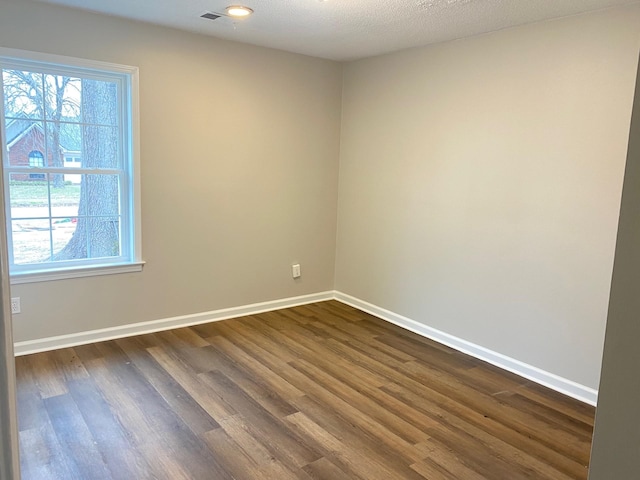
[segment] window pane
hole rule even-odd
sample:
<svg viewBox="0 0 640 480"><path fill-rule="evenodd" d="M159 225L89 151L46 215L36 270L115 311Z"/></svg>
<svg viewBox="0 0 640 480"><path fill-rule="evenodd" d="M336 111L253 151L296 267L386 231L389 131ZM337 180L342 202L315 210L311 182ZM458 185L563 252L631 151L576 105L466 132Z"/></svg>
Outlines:
<svg viewBox="0 0 640 480"><path fill-rule="evenodd" d="M23 118L40 119L44 118L42 96L43 76L42 74L19 70L3 69L4 101L4 105L5 115L7 119L14 118Z"/></svg>
<svg viewBox="0 0 640 480"><path fill-rule="evenodd" d="M120 167L119 156L120 149L119 144L118 128L114 127L84 125L82 129L82 145L86 151L83 157L83 167L88 168L116 168Z"/></svg>
<svg viewBox="0 0 640 480"><path fill-rule="evenodd" d="M28 157L29 165L30 167L41 168L45 166L44 156L42 152L34 150L29 153Z"/></svg>
<svg viewBox="0 0 640 480"><path fill-rule="evenodd" d="M85 192L87 200L87 215L92 216L105 216L116 217L120 215L120 199L119 176L115 175L84 175L82 187Z"/></svg>
<svg viewBox="0 0 640 480"><path fill-rule="evenodd" d="M54 218L52 221L53 228L52 233L53 249L54 255L52 260L59 261L87 258L86 239L86 230L82 228L78 229L78 225L81 223L77 217L67 217L65 218Z"/></svg>
<svg viewBox="0 0 640 480"><path fill-rule="evenodd" d="M82 79L81 86L81 106L83 122L89 124L94 124L116 126L118 125L118 90L116 82L103 81L87 79Z"/></svg>
<svg viewBox="0 0 640 480"><path fill-rule="evenodd" d="M82 156L82 127L78 124L61 123L53 122L47 122L47 130L55 140L54 143L57 148L58 156L58 163L57 167L72 168L77 168L81 166L81 162L74 162L74 158L80 160Z"/></svg>
<svg viewBox="0 0 640 480"><path fill-rule="evenodd" d="M6 152L9 152L4 161L9 165L13 166L26 167L33 166L37 163L45 164L46 150L44 130L42 122L32 121L23 117L21 118L6 119L5 124Z"/></svg>
<svg viewBox="0 0 640 480"><path fill-rule="evenodd" d="M44 103L46 120L80 122L81 84L81 79L69 76L55 75L43 75L44 87Z"/></svg>
<svg viewBox="0 0 640 480"><path fill-rule="evenodd" d="M85 125L51 122L46 122L46 128L49 139L48 146L48 151L57 153L55 159L58 163L55 167L74 168L84 167L89 168L119 168L120 145L118 128L105 126ZM87 152L85 156L83 152L84 148Z"/></svg>
<svg viewBox="0 0 640 480"><path fill-rule="evenodd" d="M33 218L49 218L49 197L48 186L46 178L30 178L30 174L11 174L9 184L9 201L12 219Z"/></svg>
<svg viewBox="0 0 640 480"><path fill-rule="evenodd" d="M121 237L120 232L120 223L118 217L89 217L87 221L89 245L89 258L116 257L120 255L121 249L120 241Z"/></svg>
<svg viewBox="0 0 640 480"><path fill-rule="evenodd" d="M47 262L51 259L51 233L49 220L20 219L12 221L12 229L11 233L13 246L13 259L15 264L29 264Z"/></svg>
<svg viewBox="0 0 640 480"><path fill-rule="evenodd" d="M54 262L92 258L119 257L121 249L119 175L79 175L81 179L80 183L63 183L61 187L56 187L56 178L62 174L47 174L48 181L28 180L28 174L11 174L10 193L15 263L34 263L50 261ZM49 218L50 213L52 229L49 237ZM51 257L51 241L53 241L53 257Z"/></svg>
<svg viewBox="0 0 640 480"><path fill-rule="evenodd" d="M80 180L76 183L66 181L68 175L56 174L50 174L50 189L51 215L54 217L75 217L86 213L86 207L81 213L80 209L81 189ZM64 177L65 181L59 186L56 186L59 177Z"/></svg>

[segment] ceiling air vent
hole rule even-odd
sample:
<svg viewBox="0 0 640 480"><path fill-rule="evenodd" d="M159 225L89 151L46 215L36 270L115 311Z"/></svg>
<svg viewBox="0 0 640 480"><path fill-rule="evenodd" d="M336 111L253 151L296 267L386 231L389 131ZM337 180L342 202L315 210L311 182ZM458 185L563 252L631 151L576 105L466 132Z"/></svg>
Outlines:
<svg viewBox="0 0 640 480"><path fill-rule="evenodd" d="M211 20L215 20L219 18L220 18L221 15L213 13L208 12L200 16L203 18Z"/></svg>

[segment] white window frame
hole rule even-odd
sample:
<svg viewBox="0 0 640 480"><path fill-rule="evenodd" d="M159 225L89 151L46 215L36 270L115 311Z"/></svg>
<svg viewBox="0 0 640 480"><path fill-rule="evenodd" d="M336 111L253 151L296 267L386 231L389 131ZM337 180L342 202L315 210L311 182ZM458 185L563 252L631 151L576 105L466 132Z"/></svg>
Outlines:
<svg viewBox="0 0 640 480"><path fill-rule="evenodd" d="M52 262L45 264L13 265L11 230L11 212L8 194L10 173L38 173L38 169L8 166L8 153L2 168L2 184L5 196L10 264L10 276L11 284L28 283L99 275L135 272L141 271L143 266L141 244L139 116L138 92L139 76L137 67L128 66L63 56L0 47L0 73L4 69L23 69L59 75L63 74L101 79L118 80L121 94L119 98L122 120L121 135L123 166L122 171L114 172L121 176L121 216L122 220L121 231L122 252L120 257L76 260L65 262ZM92 169L74 168L70 173L69 168L47 168L46 173L59 173L90 174ZM4 107L0 107L0 139L3 149L6 149ZM4 99L4 88L0 74L0 93ZM100 173L111 173L104 169L100 169Z"/></svg>

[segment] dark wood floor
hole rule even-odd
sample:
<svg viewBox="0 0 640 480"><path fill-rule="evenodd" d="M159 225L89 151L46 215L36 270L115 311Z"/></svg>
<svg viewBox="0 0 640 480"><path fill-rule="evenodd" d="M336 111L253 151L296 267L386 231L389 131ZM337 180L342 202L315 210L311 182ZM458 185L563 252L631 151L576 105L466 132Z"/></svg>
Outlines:
<svg viewBox="0 0 640 480"><path fill-rule="evenodd" d="M395 479L515 480L520 479L586 479L593 423L594 409L401 329L338 302L331 301L194 327L17 358L21 460L24 479L332 479L390 480Z"/></svg>

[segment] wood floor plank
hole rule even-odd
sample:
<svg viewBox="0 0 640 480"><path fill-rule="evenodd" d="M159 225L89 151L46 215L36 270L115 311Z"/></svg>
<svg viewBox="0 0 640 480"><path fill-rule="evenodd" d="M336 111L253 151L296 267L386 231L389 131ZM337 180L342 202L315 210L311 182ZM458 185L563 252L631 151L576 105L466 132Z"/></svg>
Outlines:
<svg viewBox="0 0 640 480"><path fill-rule="evenodd" d="M17 393L17 402L20 407L18 411L18 427L20 431L37 429L46 422L48 421L47 413L42 400L37 390L32 388L20 388Z"/></svg>
<svg viewBox="0 0 640 480"><path fill-rule="evenodd" d="M209 385L241 410L247 426L259 442L266 446L272 454L292 470L298 469L309 463L314 461L321 457L312 445L308 445L294 432L282 427L284 423L281 419L275 418L220 372L209 372L198 376L202 381Z"/></svg>
<svg viewBox="0 0 640 480"><path fill-rule="evenodd" d="M263 408L276 418L282 418L298 411L284 396L289 392L289 384L282 392L270 387L269 382L258 376L252 375L251 371L229 357L222 351L215 349L211 346L206 348L210 355L216 358L216 370L221 372L227 377L240 387L243 391ZM300 392L296 389L293 397L300 397Z"/></svg>
<svg viewBox="0 0 640 480"><path fill-rule="evenodd" d="M196 474L193 468L184 459L172 452L168 454L170 452L161 442L155 441L151 441L137 447L136 452L148 459L153 459L149 470L145 472L140 472L139 477L128 477L131 478L149 478L155 480L204 480L211 477L204 477L202 473ZM220 477L214 477L226 480L233 478L228 473L221 473L218 466L219 461L212 465L212 470L216 470ZM158 455L158 452L165 452L164 454Z"/></svg>
<svg viewBox="0 0 640 480"><path fill-rule="evenodd" d="M518 394L541 404L548 406L589 426L593 429L594 423L594 407L585 403L577 402L571 398L563 395L531 382L527 383L515 390Z"/></svg>
<svg viewBox="0 0 640 480"><path fill-rule="evenodd" d="M67 458L74 462L81 478L92 478L98 480L111 480L112 476L95 444L92 435L70 394L46 398L44 403L60 446L66 453Z"/></svg>
<svg viewBox="0 0 640 480"><path fill-rule="evenodd" d="M562 464L565 471L577 472L583 469L584 465L559 453L555 449L549 448L537 441L532 441L527 434L503 426L500 422L513 424L513 420L501 412L496 412L495 418L491 419L485 416L483 408L490 406L494 411L499 409L499 402L479 392L470 393L467 389L461 393L450 387L441 378L447 374L443 371L432 372L430 377L416 377L410 370L404 370L404 364L386 365L343 347L339 347L341 353L357 364L369 364L379 373L387 376L390 382L396 382L409 388L415 393L414 402L419 398L426 396L437 407L451 410L464 419L484 428L490 428L502 435L509 433L509 440L516 443L519 448L530 448L545 461L555 458ZM584 448L582 454L589 456L588 448ZM524 425L524 430L529 431L528 427ZM564 445L557 448L565 448ZM437 391L432 388L438 387Z"/></svg>
<svg viewBox="0 0 640 480"><path fill-rule="evenodd" d="M39 428L20 431L20 449L21 451L20 462L22 478L43 479L56 479L60 478L81 480L81 477L74 464L69 464L67 455L57 441L52 427L43 425Z"/></svg>
<svg viewBox="0 0 640 480"><path fill-rule="evenodd" d="M414 452L412 445L429 439L428 435L401 417L396 415L353 387L341 380L338 376L334 376L327 373L302 359L292 365L327 391L343 401L336 404L337 408L348 411L352 421L358 421L366 429L375 435L379 435L382 442L387 443L391 447L398 446L399 454L404 454L413 460L420 460L419 452ZM360 415L361 410L367 411L367 415Z"/></svg>
<svg viewBox="0 0 640 480"><path fill-rule="evenodd" d="M219 326L221 332L224 336L235 344L241 347L250 343L252 351L259 351L262 357L268 357L270 365L282 365L296 359L297 355L287 349L283 348L281 343L273 341L271 338L257 333L262 330L256 329L255 325L262 327L264 320L254 317L247 317L244 322L227 322L223 325ZM273 331L274 338L279 338L281 332Z"/></svg>
<svg viewBox="0 0 640 480"><path fill-rule="evenodd" d="M320 379L314 376L308 364L303 365L301 360L292 364L293 370L289 370L285 375L290 382L305 390L310 395L328 405L334 410L344 412L344 416L353 424L358 426L361 430L376 438L378 442L386 446L390 449L413 459L415 453L411 448L411 444L392 431L385 425L378 422L368 414L354 406L344 399L316 382Z"/></svg>
<svg viewBox="0 0 640 480"><path fill-rule="evenodd" d="M118 345L127 353L132 362L145 378L162 397L170 407L191 430L194 434L198 435L207 431L221 427L203 408L176 380L173 376L159 365L146 349L141 349L134 339L117 340Z"/></svg>
<svg viewBox="0 0 640 480"><path fill-rule="evenodd" d="M171 352L162 347L153 347L147 350L151 355L166 372L173 377L178 384L218 423L225 418L238 414L237 410L219 393L203 384L193 371Z"/></svg>
<svg viewBox="0 0 640 480"><path fill-rule="evenodd" d="M157 462L154 454L148 452L162 451L172 459L179 459L176 465L187 464L194 478L208 478L209 472L216 472L222 478L228 478L227 472L222 469L202 443L180 419L159 394L130 361L115 354L121 350L114 341L109 348L112 358L118 357L121 361L112 363L107 367L92 369L92 373L98 380L102 394L114 408L115 412L123 417L118 419L121 424L128 426L136 447L145 457L147 463L157 469ZM167 460L167 466L173 465L172 460ZM106 360L102 359L100 363L106 364ZM180 470L175 467L176 473ZM159 473L164 477L164 472Z"/></svg>
<svg viewBox="0 0 640 480"><path fill-rule="evenodd" d="M205 433L201 435L203 440L222 465L230 474L233 478L242 479L259 479L263 478L258 467L251 458L234 440L224 429L217 429Z"/></svg>
<svg viewBox="0 0 640 480"><path fill-rule="evenodd" d="M351 478L346 473L325 457L322 458L305 466L303 470L308 473L311 478L315 480L350 480Z"/></svg>
<svg viewBox="0 0 640 480"><path fill-rule="evenodd" d="M223 428L235 442L247 455L257 467L258 476L264 478L290 479L294 480L302 477L306 477L306 473L301 472L298 468L288 469L270 450L271 438L268 444L264 444L260 442L254 432L253 428L246 423L240 416L227 419L223 421Z"/></svg>
<svg viewBox="0 0 640 480"><path fill-rule="evenodd" d="M358 423L349 421L349 417L329 405L310 396L306 396L296 401L296 405L303 414L321 428L348 446L362 458L357 461L364 461L375 464L380 463L385 465L385 469L394 472L398 478L409 479L419 478L408 466L408 462L397 455L386 443L380 442L379 437L371 433L368 429L361 427ZM351 472L353 467L343 457L332 455L327 458L345 472L350 472L356 477L358 472Z"/></svg>
<svg viewBox="0 0 640 480"><path fill-rule="evenodd" d="M69 391L82 415L95 443L114 479L126 478L134 472L142 474L151 470L144 456L136 455L134 447L129 438L126 427L122 425L114 415L109 405L92 380L86 380L69 382Z"/></svg>
<svg viewBox="0 0 640 480"><path fill-rule="evenodd" d="M337 367L350 372L351 376L357 377L370 385L381 386L387 383L387 380L382 376L370 370L351 363L337 354L331 347L332 344L330 340L323 342L311 341L303 332L296 330L291 330L282 333L294 342L305 347L308 352L298 357L315 364L322 362L323 368L328 368Z"/></svg>
<svg viewBox="0 0 640 480"><path fill-rule="evenodd" d="M332 456L338 458L346 470L364 480L387 480L395 475L384 463L364 456L350 445L343 442L322 428L310 419L304 413L300 412L287 417L287 420L296 427L305 436L311 438L318 443Z"/></svg>
<svg viewBox="0 0 640 480"><path fill-rule="evenodd" d="M525 411L544 425L551 425L556 430L563 430L570 438L574 438L579 440L583 446L590 444L593 433L593 426L589 424L576 419L573 417L548 405L539 403L518 393L503 392L496 395L503 402L511 408L521 411ZM584 447L580 447L580 452L584 451Z"/></svg>
<svg viewBox="0 0 640 480"><path fill-rule="evenodd" d="M520 470L538 472L538 478L558 479L563 478L583 478L584 466L543 445L539 445L533 440L507 428L500 423L441 395L426 389L420 389L420 393L416 393L403 386L391 384L382 389L400 399L431 420L437 420L436 424L429 422L424 428L435 439L452 450L477 445L474 449L470 448L468 452L487 451L482 455L491 458L494 452L503 459L508 459L520 466ZM463 454L468 458L473 458L473 455ZM514 473L514 479L518 474Z"/></svg>
<svg viewBox="0 0 640 480"><path fill-rule="evenodd" d="M474 389L492 395L497 395L503 393L512 393L530 381L510 373L488 364L483 365L474 367L465 371L457 372L457 376L466 383L473 386Z"/></svg>
<svg viewBox="0 0 640 480"><path fill-rule="evenodd" d="M61 349L50 352L52 359L59 371L61 371L66 381L78 379L85 379L89 377L88 373L85 368L83 363L77 355L73 348Z"/></svg>
<svg viewBox="0 0 640 480"><path fill-rule="evenodd" d="M588 463L588 442L559 428L553 424L537 418L529 411L521 411L491 397L476 391L471 405L475 410L492 419L497 419L506 426L522 434L535 439L542 444L549 446L553 443L559 443L554 447L567 457L584 464ZM410 362L406 367L406 372L410 372L420 383L424 383L427 378L431 380L429 386L452 399L465 403L469 396L474 390L453 375L444 375L436 378L428 373L425 366Z"/></svg>
<svg viewBox="0 0 640 480"><path fill-rule="evenodd" d="M429 458L411 465L412 469L419 473L425 478L432 480L457 480L461 479L470 480L492 480L483 476L482 476L473 470L469 469L463 465L456 464L454 459L453 463L447 463L445 466ZM451 470L447 469L447 465L451 467Z"/></svg>
<svg viewBox="0 0 640 480"><path fill-rule="evenodd" d="M296 480L345 479L376 480L586 480L595 409L334 300L224 321L20 357L16 360L22 476L24 480L75 479Z"/></svg>
<svg viewBox="0 0 640 480"><path fill-rule="evenodd" d="M32 387L37 388L42 398L47 398L52 396L61 395L68 393L66 388L64 372L58 368L54 360L54 352L45 352L43 353L19 358L16 367L20 373L18 379L22 381L22 377L26 377L30 378Z"/></svg>
<svg viewBox="0 0 640 480"><path fill-rule="evenodd" d="M209 339L214 347L224 352L227 356L240 364L245 368L264 381L284 398L289 399L303 396L305 393L293 385L284 378L283 373L292 368L286 363L282 363L278 360L274 363L269 362L272 356L267 355L263 355L260 349L253 348L253 356L249 354L233 342L226 338L218 337L213 337Z"/></svg>

